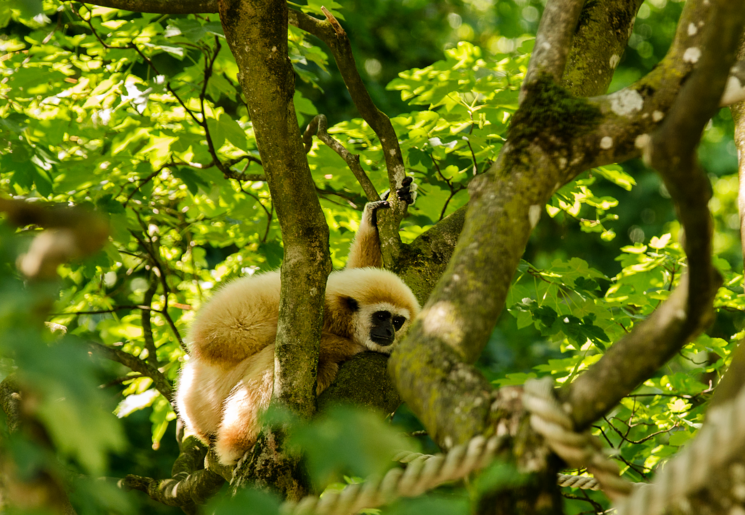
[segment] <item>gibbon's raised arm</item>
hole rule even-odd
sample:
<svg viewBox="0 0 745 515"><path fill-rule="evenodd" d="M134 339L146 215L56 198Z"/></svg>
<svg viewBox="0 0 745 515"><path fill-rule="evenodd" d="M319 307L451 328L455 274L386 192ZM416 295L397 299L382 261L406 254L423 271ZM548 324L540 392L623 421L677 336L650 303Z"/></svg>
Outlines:
<svg viewBox="0 0 745 515"><path fill-rule="evenodd" d="M366 203L360 225L352 244L345 269L368 267L381 268L383 264L377 225L376 210L389 207L387 199L388 193L384 193L382 201ZM409 204L414 204L417 195L416 191L417 186L411 177L405 177L400 188L396 192L398 199Z"/></svg>

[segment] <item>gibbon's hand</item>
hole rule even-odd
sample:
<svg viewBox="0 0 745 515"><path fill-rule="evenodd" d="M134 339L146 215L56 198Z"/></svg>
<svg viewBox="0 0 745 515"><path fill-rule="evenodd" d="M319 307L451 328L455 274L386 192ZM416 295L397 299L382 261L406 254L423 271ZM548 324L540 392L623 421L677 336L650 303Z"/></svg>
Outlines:
<svg viewBox="0 0 745 515"><path fill-rule="evenodd" d="M416 183L414 183L413 178L406 176L402 182L402 187L396 190L397 198L407 204L412 205L414 204L417 197L417 191L418 187ZM391 190L387 190L380 196L384 201L388 199ZM385 205L376 205L374 209L381 207L387 207L389 206L386 201Z"/></svg>

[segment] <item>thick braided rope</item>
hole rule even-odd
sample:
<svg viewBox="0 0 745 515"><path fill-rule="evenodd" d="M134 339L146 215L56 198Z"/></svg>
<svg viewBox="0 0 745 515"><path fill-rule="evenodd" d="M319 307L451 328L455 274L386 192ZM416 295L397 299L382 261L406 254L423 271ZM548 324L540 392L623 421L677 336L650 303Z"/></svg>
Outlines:
<svg viewBox="0 0 745 515"><path fill-rule="evenodd" d="M574 431L572 421L553 394L553 381L550 377L538 380L530 380L524 385L523 405L531 414L530 422L533 429L544 437L549 447L569 465L578 468L586 467L593 475L606 495L615 502L628 496L634 485L620 477L620 470L617 464L603 455L601 443L588 432L578 433Z"/></svg>
<svg viewBox="0 0 745 515"><path fill-rule="evenodd" d="M657 472L654 480L651 484L637 490L625 500L616 504L617 515L660 515L669 507L672 501L681 500L687 495L705 486L715 472L734 458L741 457L745 444L745 388L743 388L734 400L712 409L707 414L707 421L694 440Z"/></svg>
<svg viewBox="0 0 745 515"><path fill-rule="evenodd" d="M364 483L349 485L339 492L326 492L323 497L309 496L297 503L289 502L284 503L280 512L283 515L349 515L364 509L375 508L391 502L400 497L415 497L446 482L460 479L472 472L488 465L493 459L501 444L502 438L494 437L487 439L481 436L476 436L465 445L456 446L446 455L426 455L417 453L401 452L394 459L408 464L405 470L399 468L391 469L381 478L369 478Z"/></svg>

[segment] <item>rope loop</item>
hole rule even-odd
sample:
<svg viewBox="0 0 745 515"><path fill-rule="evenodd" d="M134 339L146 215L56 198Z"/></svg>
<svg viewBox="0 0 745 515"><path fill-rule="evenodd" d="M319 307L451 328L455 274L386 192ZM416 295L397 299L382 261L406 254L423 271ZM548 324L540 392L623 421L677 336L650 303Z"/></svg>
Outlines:
<svg viewBox="0 0 745 515"><path fill-rule="evenodd" d="M581 468L586 467L593 475L606 495L615 502L624 498L633 490L633 484L620 477L620 470L617 464L604 455L600 441L587 431L580 433L574 431L572 420L559 403L554 394L553 381L550 377L527 381L524 386L523 405L531 414L530 420L532 428L545 439L548 446L572 468Z"/></svg>

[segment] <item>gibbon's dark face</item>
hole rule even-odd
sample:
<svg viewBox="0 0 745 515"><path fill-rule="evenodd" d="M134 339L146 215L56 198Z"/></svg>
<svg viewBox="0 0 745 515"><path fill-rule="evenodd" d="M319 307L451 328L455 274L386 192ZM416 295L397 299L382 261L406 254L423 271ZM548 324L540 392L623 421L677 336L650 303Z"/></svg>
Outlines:
<svg viewBox="0 0 745 515"><path fill-rule="evenodd" d="M392 315L389 311L381 310L373 313L371 321L370 338L373 342L381 346L388 346L394 343L396 339L396 333L404 325L406 318L399 315Z"/></svg>

